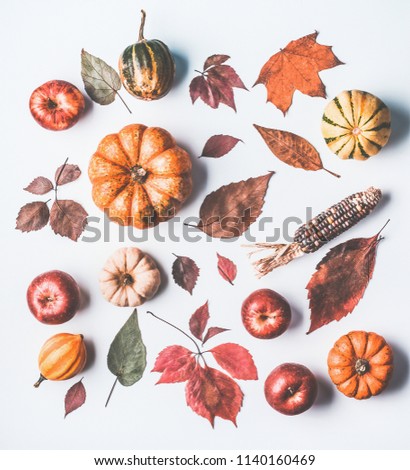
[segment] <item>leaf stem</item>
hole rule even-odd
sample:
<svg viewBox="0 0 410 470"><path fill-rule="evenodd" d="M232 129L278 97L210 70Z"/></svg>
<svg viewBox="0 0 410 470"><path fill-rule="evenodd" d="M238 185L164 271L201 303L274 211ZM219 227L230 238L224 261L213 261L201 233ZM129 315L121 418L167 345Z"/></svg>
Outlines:
<svg viewBox="0 0 410 470"><path fill-rule="evenodd" d="M57 188L59 184L59 180L66 166L69 159L68 157L67 157L61 168L59 173L55 181L56 186L55 190L57 194Z"/></svg>
<svg viewBox="0 0 410 470"><path fill-rule="evenodd" d="M199 227L188 223L185 223L182 225L192 227L198 229L199 229Z"/></svg>
<svg viewBox="0 0 410 470"><path fill-rule="evenodd" d="M141 10L141 20L139 32L138 42L140 42L144 40L144 28L145 24L146 14L144 10Z"/></svg>
<svg viewBox="0 0 410 470"><path fill-rule="evenodd" d="M196 341L189 335L181 329L164 319L156 315L152 312L150 311L145 312L151 315L155 318L167 324L180 332L188 338L194 343L199 355L202 356L202 353Z"/></svg>
<svg viewBox="0 0 410 470"><path fill-rule="evenodd" d="M105 404L105 406L106 408L109 402L116 385L118 381L118 377L117 376L111 388L111 389L109 393L109 395Z"/></svg>
<svg viewBox="0 0 410 470"><path fill-rule="evenodd" d="M117 95L120 99L126 108L129 112L131 115L132 113L132 111L131 110L126 103L122 97L119 93L118 91L115 91Z"/></svg>
<svg viewBox="0 0 410 470"><path fill-rule="evenodd" d="M336 177L339 178L342 176L331 171L324 167L322 167L323 170Z"/></svg>

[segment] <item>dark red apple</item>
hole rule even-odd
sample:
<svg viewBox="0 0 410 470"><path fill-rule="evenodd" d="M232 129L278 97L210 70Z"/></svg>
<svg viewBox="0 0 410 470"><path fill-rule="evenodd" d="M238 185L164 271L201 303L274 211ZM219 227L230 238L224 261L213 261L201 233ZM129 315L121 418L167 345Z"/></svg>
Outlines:
<svg viewBox="0 0 410 470"><path fill-rule="evenodd" d="M54 270L41 274L34 279L29 286L27 292L27 298L28 306L32 314L41 322L47 324L60 324L66 322L72 318L79 309L81 304L81 298L79 286L72 276L64 272L58 270Z"/></svg>
<svg viewBox="0 0 410 470"><path fill-rule="evenodd" d="M306 367L302 365L294 363L284 363L274 369L266 379L264 389L266 399L272 408L281 413L287 415L296 415L304 412L312 406L317 396L317 382L315 377L311 371Z"/></svg>
<svg viewBox="0 0 410 470"><path fill-rule="evenodd" d="M269 339L277 337L286 331L290 323L291 317L291 309L286 299L276 292L269 289L261 289L253 292L246 298L242 305L242 320L245 327L249 333L255 337L263 339Z"/></svg>
<svg viewBox="0 0 410 470"><path fill-rule="evenodd" d="M72 84L62 80L51 80L36 88L31 95L29 104L31 113L38 124L49 130L59 131L67 129L71 127L77 122L85 107L85 101L83 96L79 89Z"/></svg>

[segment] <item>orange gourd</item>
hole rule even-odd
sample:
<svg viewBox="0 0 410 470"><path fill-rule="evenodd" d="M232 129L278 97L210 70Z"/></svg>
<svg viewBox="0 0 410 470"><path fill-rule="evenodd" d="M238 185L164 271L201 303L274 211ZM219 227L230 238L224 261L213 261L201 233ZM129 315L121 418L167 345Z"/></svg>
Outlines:
<svg viewBox="0 0 410 470"><path fill-rule="evenodd" d="M393 354L392 350L383 337L375 333L362 331L354 331L343 336L338 340L330 351L328 357L328 371L331 379L340 392L349 397L361 400L369 398L382 392L387 385L391 377L393 369Z"/></svg>
<svg viewBox="0 0 410 470"><path fill-rule="evenodd" d="M93 199L96 205L107 213L108 217L121 225L132 225L137 228L142 229L154 226L173 217L190 194L192 189L191 166L191 161L187 152L177 145L170 133L160 127L147 127L141 124L133 124L125 127L117 134L107 135L100 143L90 162L89 169L89 177L93 186L92 193Z"/></svg>
<svg viewBox="0 0 410 470"><path fill-rule="evenodd" d="M33 386L38 387L43 380L51 380L55 381L66 380L74 376L83 370L87 359L87 353L82 334L59 333L49 338L43 345L40 351L38 359L38 363L40 371L40 378Z"/></svg>

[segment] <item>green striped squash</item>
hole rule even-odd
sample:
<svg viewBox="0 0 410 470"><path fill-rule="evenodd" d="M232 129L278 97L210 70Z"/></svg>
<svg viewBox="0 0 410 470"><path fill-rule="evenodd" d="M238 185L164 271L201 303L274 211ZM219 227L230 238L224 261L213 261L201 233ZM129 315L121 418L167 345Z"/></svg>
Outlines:
<svg viewBox="0 0 410 470"><path fill-rule="evenodd" d="M121 55L119 59L119 68L121 80L124 86L129 93L137 98L149 101L161 98L167 94L171 89L175 73L175 64L171 53L166 45L161 41L156 39L152 40L146 40L143 35L143 30L145 22L145 12L142 11L142 18L138 42L127 47Z"/></svg>
<svg viewBox="0 0 410 470"><path fill-rule="evenodd" d="M390 109L377 97L367 92L357 90L341 91L341 93L328 103L324 111L321 128L323 137L331 151L343 159L350 159L365 160L379 152L385 146L389 139L391 131Z"/></svg>

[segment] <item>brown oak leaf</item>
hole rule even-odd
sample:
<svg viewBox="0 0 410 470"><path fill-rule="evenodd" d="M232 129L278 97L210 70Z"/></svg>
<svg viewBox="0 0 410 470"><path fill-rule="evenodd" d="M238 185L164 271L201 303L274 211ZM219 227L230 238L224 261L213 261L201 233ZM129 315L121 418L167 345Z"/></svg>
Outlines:
<svg viewBox="0 0 410 470"><path fill-rule="evenodd" d="M187 291L192 295L193 290L196 284L200 271L194 260L188 257L184 256L173 255L177 257L172 266L172 275L175 283Z"/></svg>
<svg viewBox="0 0 410 470"><path fill-rule="evenodd" d="M186 348L178 345L177 345L167 347L159 353L152 372L160 372L162 375L156 384L165 383L174 383L188 381L196 366L196 361L192 352Z"/></svg>
<svg viewBox="0 0 410 470"><path fill-rule="evenodd" d="M324 170L336 177L341 177L323 167L322 161L318 152L312 144L305 139L291 132L267 128L254 124L254 126L260 134L270 150L278 159L287 164L296 168L301 168L310 171Z"/></svg>
<svg viewBox="0 0 410 470"><path fill-rule="evenodd" d="M35 178L24 190L37 195L43 195L54 189L53 183L47 178L45 177L40 176L40 177Z"/></svg>
<svg viewBox="0 0 410 470"><path fill-rule="evenodd" d="M254 86L258 84L264 84L267 89L267 100L273 103L285 115L292 103L293 95L296 90L313 97L326 97L325 87L318 74L320 71L334 67L343 64L334 54L331 46L326 46L316 43L318 31L291 42L268 60L262 68Z"/></svg>
<svg viewBox="0 0 410 470"><path fill-rule="evenodd" d="M217 370L207 366L203 367L197 364L195 371L191 378L187 381L185 390L187 405L197 414L209 420L212 426L214 426L215 417L219 417L223 419L232 421L236 427L236 418L241 408L243 400L243 394L237 383L227 375Z"/></svg>
<svg viewBox="0 0 410 470"><path fill-rule="evenodd" d="M81 378L81 380L72 386L68 391L65 397L65 414L64 418L70 413L74 411L80 407L85 403L86 397L86 391Z"/></svg>
<svg viewBox="0 0 410 470"><path fill-rule="evenodd" d="M264 199L268 186L270 180L274 172L261 176L223 186L217 190L207 195L200 208L200 220L197 227L208 235L215 238L232 238L240 236L260 215L264 203Z"/></svg>
<svg viewBox="0 0 410 470"><path fill-rule="evenodd" d="M244 380L257 380L258 378L257 370L252 357L248 350L238 344L232 343L225 343L212 348L210 351L213 355L217 363L224 369L234 378Z"/></svg>
<svg viewBox="0 0 410 470"><path fill-rule="evenodd" d="M56 185L60 186L74 181L79 178L81 174L81 170L77 165L65 163L57 169L55 175L55 179Z"/></svg>
<svg viewBox="0 0 410 470"><path fill-rule="evenodd" d="M219 327L209 327L209 328L206 333L202 342L202 344L205 344L208 340L217 335L226 331L228 331L230 330L225 328Z"/></svg>
<svg viewBox="0 0 410 470"><path fill-rule="evenodd" d="M210 316L209 314L208 301L197 309L192 315L189 321L189 327L192 334L198 339L202 341L203 333L205 329Z"/></svg>
<svg viewBox="0 0 410 470"><path fill-rule="evenodd" d="M46 202L38 201L30 203L23 206L20 210L16 220L16 229L20 230L24 232L36 231L42 229L48 222L50 215L50 213Z"/></svg>
<svg viewBox="0 0 410 470"><path fill-rule="evenodd" d="M237 266L229 259L217 253L218 261L218 271L222 278L224 279L232 285L233 285L233 281L235 280L237 273Z"/></svg>
<svg viewBox="0 0 410 470"><path fill-rule="evenodd" d="M50 214L50 225L54 232L64 237L67 237L76 242L84 230L87 223L87 213L81 205L74 201L70 200L58 200L53 203Z"/></svg>
<svg viewBox="0 0 410 470"><path fill-rule="evenodd" d="M190 86L190 95L193 104L199 97L213 109L218 108L220 103L227 105L236 111L236 107L234 97L233 88L238 88L247 89L236 72L231 66L224 64L230 57L226 55L216 54L206 58L202 72L198 71L201 75L192 80Z"/></svg>
<svg viewBox="0 0 410 470"><path fill-rule="evenodd" d="M235 147L238 142L244 142L240 139L227 135L219 134L221 135L215 135L209 138L206 143L201 153L201 157L215 158L219 158L225 155L231 151Z"/></svg>
<svg viewBox="0 0 410 470"><path fill-rule="evenodd" d="M330 250L316 267L316 271L311 278L307 286L311 318L311 324L308 333L310 333L334 320L338 321L353 311L363 295L373 274L376 256L376 249L380 239L379 233L370 238L356 238L340 244Z"/></svg>

